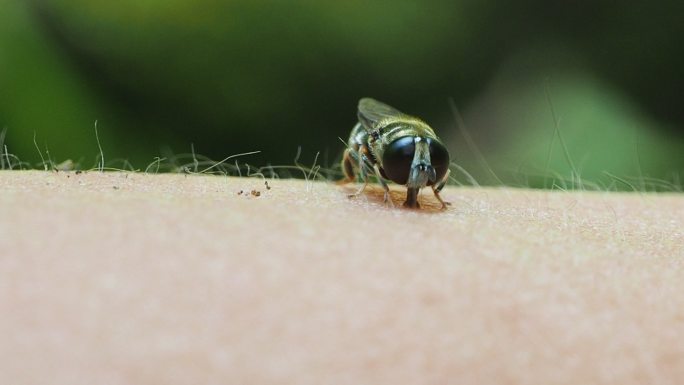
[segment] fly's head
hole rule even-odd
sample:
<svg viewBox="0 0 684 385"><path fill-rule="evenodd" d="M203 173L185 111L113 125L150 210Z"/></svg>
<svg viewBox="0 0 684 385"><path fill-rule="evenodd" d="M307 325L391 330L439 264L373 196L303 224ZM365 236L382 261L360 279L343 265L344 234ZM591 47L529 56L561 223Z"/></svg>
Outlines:
<svg viewBox="0 0 684 385"><path fill-rule="evenodd" d="M405 205L409 207L417 207L417 195L420 189L426 186L431 186L444 178L448 170L450 159L447 149L441 142L435 139L416 136L405 136L392 141L385 147L382 157L382 165L385 176L397 184L406 185L408 189L407 201Z"/></svg>

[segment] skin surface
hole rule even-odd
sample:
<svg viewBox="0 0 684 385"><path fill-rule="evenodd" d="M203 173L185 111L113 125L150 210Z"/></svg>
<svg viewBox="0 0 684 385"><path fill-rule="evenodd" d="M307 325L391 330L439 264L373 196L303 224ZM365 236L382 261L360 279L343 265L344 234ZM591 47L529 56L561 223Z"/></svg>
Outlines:
<svg viewBox="0 0 684 385"><path fill-rule="evenodd" d="M0 172L0 383L7 384L322 384L551 384L629 383L676 384L684 379L684 195L549 191L445 187L441 196L453 204L444 213L430 191L420 193L421 211L400 208L406 190L393 189L394 209L382 205L383 190L375 185L353 200L346 197L358 187L292 180L269 180L269 190L261 179L116 173Z"/></svg>

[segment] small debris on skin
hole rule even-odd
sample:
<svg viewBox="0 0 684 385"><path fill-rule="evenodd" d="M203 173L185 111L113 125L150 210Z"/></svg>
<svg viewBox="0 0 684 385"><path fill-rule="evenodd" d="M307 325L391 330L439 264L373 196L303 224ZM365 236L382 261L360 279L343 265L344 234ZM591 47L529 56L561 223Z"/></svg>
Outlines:
<svg viewBox="0 0 684 385"><path fill-rule="evenodd" d="M261 191L254 189L248 192L247 192L243 190L239 190L237 193L237 195L243 195L243 193L245 197L249 197L250 195L256 197L257 197L261 196Z"/></svg>
<svg viewBox="0 0 684 385"><path fill-rule="evenodd" d="M113 186L114 191L115 190L117 190L121 187L117 186Z"/></svg>
<svg viewBox="0 0 684 385"><path fill-rule="evenodd" d="M265 185L267 190L269 190L272 188L268 185L268 181L265 181Z"/></svg>
<svg viewBox="0 0 684 385"><path fill-rule="evenodd" d="M82 171L80 170L78 170L74 173L76 174L77 174L77 175L82 173Z"/></svg>

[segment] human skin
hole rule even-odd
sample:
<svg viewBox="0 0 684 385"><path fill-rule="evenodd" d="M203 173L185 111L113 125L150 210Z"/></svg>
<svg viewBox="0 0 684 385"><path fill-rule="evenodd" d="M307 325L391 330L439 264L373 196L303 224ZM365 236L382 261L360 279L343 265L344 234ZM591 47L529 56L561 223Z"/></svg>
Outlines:
<svg viewBox="0 0 684 385"><path fill-rule="evenodd" d="M441 196L453 204L443 212L429 190L420 195L421 210L402 209L401 188L393 188L394 208L384 206L382 188L373 186L356 199L346 197L357 187L295 180L268 180L269 190L262 179L128 173L0 172L0 384L364 384L588 384L592 383L673 384L684 382L684 195L541 191L504 188L445 188Z"/></svg>

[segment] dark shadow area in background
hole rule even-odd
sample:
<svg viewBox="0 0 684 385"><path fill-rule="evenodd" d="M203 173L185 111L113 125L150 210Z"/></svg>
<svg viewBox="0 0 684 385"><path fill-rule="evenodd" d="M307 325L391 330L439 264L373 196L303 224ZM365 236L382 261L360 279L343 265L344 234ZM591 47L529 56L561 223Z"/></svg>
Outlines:
<svg viewBox="0 0 684 385"><path fill-rule="evenodd" d="M485 95L503 72L508 85L502 103L511 105L530 83L543 98L544 84L573 73L590 82L597 78L639 109L634 115L646 114L660 133L681 143L684 111L680 106L684 80L679 73L684 66L682 4L674 1L643 5L595 1L566 2L530 0L504 3L427 1L317 3L302 1L284 3L239 1L228 4L205 1L126 1L111 5L73 0L64 2L31 2L29 15L43 40L69 65L45 76L63 77L83 84L82 97L97 100L99 110L83 114L83 127L74 128L53 120L49 127L38 127L11 101L0 104L0 116L10 117L0 123L9 127L8 142L19 149L30 148L22 131L36 130L49 140L48 130L79 138L92 127L92 113L100 120L110 158L126 157L133 162L149 162L166 143L174 152L188 152L192 142L200 153L219 160L232 153L261 150L261 154L248 160L255 164L291 164L299 146L303 147L302 163L311 162L318 151L325 153L331 165L343 148L337 137L345 138L355 121L356 100L371 95L427 120L459 150L456 159L466 165L476 164L475 155L461 149L447 100L453 96L486 159L505 152L523 160L528 154L517 153L510 133L524 137L532 123L503 114L497 117ZM669 166L655 166L647 172L659 178L684 170L684 158L674 148ZM566 126L570 153L581 153L582 143L600 139L571 140L575 132ZM94 156L91 139L82 141L74 158ZM549 110L534 114L531 118L553 130ZM559 96L559 116L574 118ZM625 127L625 140L632 140L634 127ZM39 93L41 84L25 84ZM663 151L647 148L642 156ZM487 173L470 169L478 179ZM529 107L521 106L516 113L524 115ZM633 153L621 163L635 161ZM565 173L561 162L555 171ZM529 131L526 141L538 134ZM550 141L547 134L536 141Z"/></svg>

